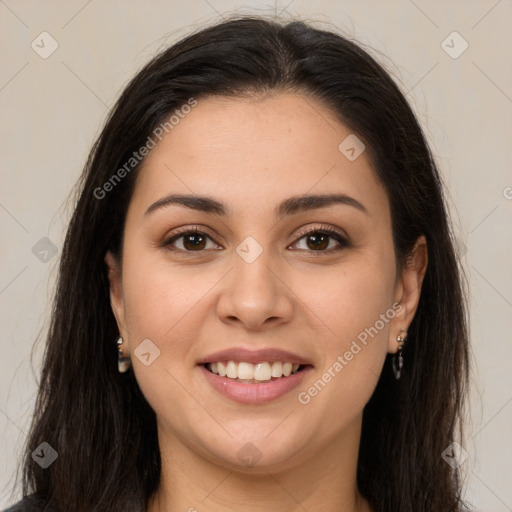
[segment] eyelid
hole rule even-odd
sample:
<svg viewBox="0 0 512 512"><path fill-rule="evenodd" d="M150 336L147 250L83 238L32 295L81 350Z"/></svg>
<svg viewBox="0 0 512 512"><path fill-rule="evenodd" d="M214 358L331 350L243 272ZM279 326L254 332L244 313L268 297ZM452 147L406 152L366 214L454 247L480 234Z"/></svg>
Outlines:
<svg viewBox="0 0 512 512"><path fill-rule="evenodd" d="M342 230L328 224L320 224L318 225L312 225L314 226L309 225L306 227L298 229L300 230L295 235L296 237L301 238L306 235L313 232L324 232L331 235L335 234L346 241L348 243L349 239L348 235Z"/></svg>
<svg viewBox="0 0 512 512"><path fill-rule="evenodd" d="M205 226L197 225L187 225L185 226L179 227L173 230L169 235L168 239L176 236L181 234L185 234L191 232L198 232L210 235L209 234L209 230Z"/></svg>

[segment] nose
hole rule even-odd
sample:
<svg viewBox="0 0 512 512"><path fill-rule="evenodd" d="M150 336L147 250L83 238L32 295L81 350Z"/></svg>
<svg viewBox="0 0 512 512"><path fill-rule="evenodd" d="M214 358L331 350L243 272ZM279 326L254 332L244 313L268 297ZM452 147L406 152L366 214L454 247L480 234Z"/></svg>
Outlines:
<svg viewBox="0 0 512 512"><path fill-rule="evenodd" d="M224 280L217 306L217 314L224 323L235 324L240 323L248 330L259 330L269 327L276 327L291 320L294 310L294 295L283 271L272 261L268 250L264 249L254 261L250 262L237 254L234 254L234 266Z"/></svg>

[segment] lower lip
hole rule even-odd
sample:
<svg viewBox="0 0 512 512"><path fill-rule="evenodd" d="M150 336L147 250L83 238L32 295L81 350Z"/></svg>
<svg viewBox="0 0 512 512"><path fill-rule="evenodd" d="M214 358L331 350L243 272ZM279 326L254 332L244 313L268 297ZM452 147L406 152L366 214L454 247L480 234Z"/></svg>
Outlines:
<svg viewBox="0 0 512 512"><path fill-rule="evenodd" d="M207 370L205 366L199 365L200 370L201 370L210 384L220 393L237 402L249 404L261 404L269 402L283 396L298 386L305 376L313 366L306 366L300 371L287 377L282 377L270 382L254 383L243 383L226 377L222 377Z"/></svg>

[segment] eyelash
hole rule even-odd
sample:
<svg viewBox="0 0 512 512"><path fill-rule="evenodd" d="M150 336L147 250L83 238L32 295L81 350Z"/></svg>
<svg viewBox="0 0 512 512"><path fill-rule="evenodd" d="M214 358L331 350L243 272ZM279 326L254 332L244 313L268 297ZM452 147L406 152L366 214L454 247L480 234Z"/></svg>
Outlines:
<svg viewBox="0 0 512 512"><path fill-rule="evenodd" d="M292 245L299 241L303 238L310 234L315 233L326 235L334 239L340 244L338 247L329 249L316 251L312 250L304 250L312 254L313 257L334 253L351 246L348 240L341 234L327 227L317 226L318 227L309 228L302 230L297 234L297 239ZM208 234L200 230L198 226L190 226L179 229L179 231L172 233L170 237L166 238L162 244L167 249L187 256L191 256L195 253L205 252L206 250L193 251L175 248L171 244L180 238L192 234L201 234L214 241Z"/></svg>

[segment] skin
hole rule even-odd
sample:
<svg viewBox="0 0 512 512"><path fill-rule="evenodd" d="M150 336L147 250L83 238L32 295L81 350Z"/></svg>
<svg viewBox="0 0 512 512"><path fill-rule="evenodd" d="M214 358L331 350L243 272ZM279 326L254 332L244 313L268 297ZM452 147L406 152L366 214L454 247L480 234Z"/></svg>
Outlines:
<svg viewBox="0 0 512 512"><path fill-rule="evenodd" d="M247 99L205 98L149 153L139 174L126 219L122 265L107 252L112 307L139 386L156 413L163 473L157 493L149 500L147 511L287 511L359 512L372 510L356 486L356 470L363 409L374 391L387 353L397 352L397 336L410 325L417 307L428 259L425 237L419 237L408 268L396 275L389 202L365 152L351 162L337 148L350 133L317 99L287 92L273 97ZM289 350L307 358L314 367L300 387L269 403L256 405L236 403L213 389L195 363L209 353L236 346L255 349L273 347ZM296 395L312 386L364 330L370 327L397 302L402 308L307 405L300 404ZM351 206L336 204L275 219L273 208L292 195L335 193L351 195L366 207L368 215ZM209 195L226 204L229 215L225 217L174 205L143 215L150 205L171 193ZM348 235L351 245L335 252L329 250L340 245L333 237L320 249L298 233L300 227L322 228L327 226ZM185 236L164 247L164 243L177 227L197 225L210 238L197 250ZM252 236L264 250L254 262L248 264L235 250L247 236ZM147 338L159 348L161 354L147 367L132 352ZM248 467L236 455L250 441L262 455L255 465Z"/></svg>

